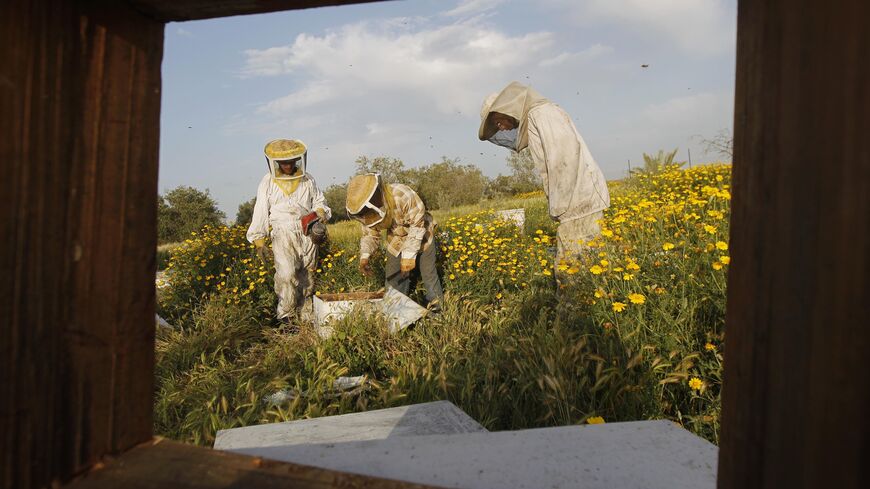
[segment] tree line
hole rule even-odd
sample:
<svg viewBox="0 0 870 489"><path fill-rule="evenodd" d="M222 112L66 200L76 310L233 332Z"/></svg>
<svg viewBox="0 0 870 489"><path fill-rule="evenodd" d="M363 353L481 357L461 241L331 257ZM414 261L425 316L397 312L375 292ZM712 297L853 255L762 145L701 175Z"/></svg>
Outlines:
<svg viewBox="0 0 870 489"><path fill-rule="evenodd" d="M483 200L496 198L534 191L540 189L540 183L528 150L518 153L513 153L506 159L511 174L489 178L474 164L463 164L458 158L444 158L439 162L415 168L407 168L401 159L384 156L374 157L360 156L356 161L356 174L379 172L387 183L401 183L409 186L415 190L429 209L433 210L478 203ZM158 243L180 242L206 225L223 225L227 219L207 190L201 191L189 186L180 186L158 197ZM349 219L345 211L346 183L331 185L323 190L335 221ZM252 217L255 198L239 205L234 224L248 226Z"/></svg>

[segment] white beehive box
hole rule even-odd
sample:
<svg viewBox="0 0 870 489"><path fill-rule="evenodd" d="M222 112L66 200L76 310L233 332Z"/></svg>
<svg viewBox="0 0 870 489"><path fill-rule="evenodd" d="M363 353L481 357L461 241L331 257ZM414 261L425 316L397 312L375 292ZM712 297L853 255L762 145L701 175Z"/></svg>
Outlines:
<svg viewBox="0 0 870 489"><path fill-rule="evenodd" d="M524 229L525 215L525 208L519 208L517 209L511 209L496 211L496 217L502 220L509 222L513 222L521 231Z"/></svg>

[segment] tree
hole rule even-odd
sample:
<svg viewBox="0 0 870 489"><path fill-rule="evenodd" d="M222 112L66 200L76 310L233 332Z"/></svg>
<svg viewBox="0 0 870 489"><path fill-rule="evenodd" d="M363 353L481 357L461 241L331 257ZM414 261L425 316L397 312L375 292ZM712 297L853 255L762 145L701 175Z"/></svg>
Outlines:
<svg viewBox="0 0 870 489"><path fill-rule="evenodd" d="M534 162L530 155L530 151L526 148L520 152L511 152L506 159L506 163L511 170L511 175L500 175L489 181L485 194L487 198L495 198L540 190L542 187L542 183L535 168Z"/></svg>
<svg viewBox="0 0 870 489"><path fill-rule="evenodd" d="M254 207L256 202L256 198L253 198L248 201L244 202L239 205L236 217L235 224L237 226L247 226L251 223L253 215Z"/></svg>
<svg viewBox="0 0 870 489"><path fill-rule="evenodd" d="M328 205L332 211L332 221L338 221L350 219L349 218L346 211L346 206L347 184L333 184L326 188L323 192Z"/></svg>
<svg viewBox="0 0 870 489"><path fill-rule="evenodd" d="M475 165L461 165L459 160L442 157L442 161L417 168L407 169L401 159L383 156L374 158L359 156L356 161L358 174L377 172L381 174L386 183L399 183L407 185L415 190L429 209L438 209L452 206L477 203L482 199L489 181ZM344 200L347 188L343 186L340 190L334 186L327 190L333 197L326 197L332 206L331 198L341 202L340 210L344 208Z"/></svg>
<svg viewBox="0 0 870 489"><path fill-rule="evenodd" d="M376 157L371 159L365 156L361 156L356 159L357 170L355 174L374 173L378 173L382 175L383 180L389 183L403 183L408 184L408 170L405 169L403 161L397 158L393 158L384 156Z"/></svg>
<svg viewBox="0 0 870 489"><path fill-rule="evenodd" d="M686 162L678 162L674 161L679 148L667 153L660 149L656 155L650 155L643 152L644 168L632 169L632 174L654 174L662 172L672 167L682 167Z"/></svg>
<svg viewBox="0 0 870 489"><path fill-rule="evenodd" d="M488 181L479 168L473 165L461 165L458 159L450 159L443 157L441 162L408 171L410 186L415 189L429 209L440 209L460 205L474 204L480 201L483 197Z"/></svg>
<svg viewBox="0 0 870 489"><path fill-rule="evenodd" d="M510 175L499 175L489 180L484 192L484 197L488 199L494 199L515 194L514 178Z"/></svg>
<svg viewBox="0 0 870 489"><path fill-rule="evenodd" d="M535 168L535 165L528 148L518 152L510 152L507 158L507 163L512 172L511 176L513 180L514 193L521 193L530 192L541 189L542 182Z"/></svg>
<svg viewBox="0 0 870 489"><path fill-rule="evenodd" d="M188 186L179 186L162 196L158 196L158 243L176 242L185 239L191 232L198 231L205 225L217 226L221 225L226 216L223 212L218 209L216 201L211 197L208 190L204 192Z"/></svg>
<svg viewBox="0 0 870 489"><path fill-rule="evenodd" d="M733 159L733 137L731 133L728 129L721 129L715 136L710 139L702 138L701 143L705 149L705 154L715 153L716 154L727 157L729 161Z"/></svg>

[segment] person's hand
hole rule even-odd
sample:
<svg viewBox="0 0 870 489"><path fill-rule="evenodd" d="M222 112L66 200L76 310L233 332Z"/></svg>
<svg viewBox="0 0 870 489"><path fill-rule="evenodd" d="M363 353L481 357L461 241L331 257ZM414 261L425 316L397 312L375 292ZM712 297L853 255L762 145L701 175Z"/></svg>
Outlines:
<svg viewBox="0 0 870 489"><path fill-rule="evenodd" d="M263 245L261 246L257 246L255 251L258 257L264 265L269 263L273 258L273 251L267 246Z"/></svg>
<svg viewBox="0 0 870 489"><path fill-rule="evenodd" d="M402 258L400 265L400 271L403 273L409 273L415 268L416 264L416 258Z"/></svg>
<svg viewBox="0 0 870 489"><path fill-rule="evenodd" d="M327 218L325 210L321 208L317 208L316 210L315 208L315 212L320 219L325 224L327 220Z"/></svg>
<svg viewBox="0 0 870 489"><path fill-rule="evenodd" d="M372 275L373 272L369 263L369 258L361 258L359 264L359 269L360 273L367 277Z"/></svg>

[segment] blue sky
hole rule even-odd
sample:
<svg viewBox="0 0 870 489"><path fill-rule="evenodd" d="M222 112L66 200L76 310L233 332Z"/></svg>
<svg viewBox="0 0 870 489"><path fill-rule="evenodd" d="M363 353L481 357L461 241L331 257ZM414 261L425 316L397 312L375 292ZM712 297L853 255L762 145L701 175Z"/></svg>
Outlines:
<svg viewBox="0 0 870 489"><path fill-rule="evenodd" d="M732 127L735 58L736 0L408 0L168 24L165 33L159 192L184 184L209 191L232 220L240 203L255 196L257 183L267 169L261 151L267 141L281 137L302 139L309 147L309 170L321 188L346 181L355 169L354 161L359 155L399 157L409 168L436 162L444 156L479 166L489 176L507 172L505 149L476 140L480 106L485 96L516 80L531 85L568 111L608 179L624 176L628 160L639 165L643 153L679 147L682 160L691 149L693 163L718 160L718 155L704 155L700 139Z"/></svg>

